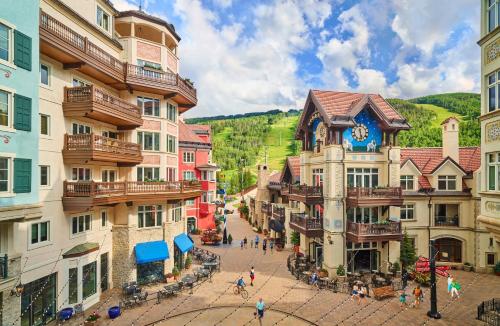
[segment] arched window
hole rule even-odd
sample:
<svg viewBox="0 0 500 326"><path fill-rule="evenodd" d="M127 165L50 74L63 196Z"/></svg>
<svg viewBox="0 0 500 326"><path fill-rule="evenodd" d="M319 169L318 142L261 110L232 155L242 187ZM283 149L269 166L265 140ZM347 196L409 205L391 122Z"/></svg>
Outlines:
<svg viewBox="0 0 500 326"><path fill-rule="evenodd" d="M462 262L462 241L452 238L440 238L435 241L436 250L438 250L437 261L448 262L453 262L458 263Z"/></svg>

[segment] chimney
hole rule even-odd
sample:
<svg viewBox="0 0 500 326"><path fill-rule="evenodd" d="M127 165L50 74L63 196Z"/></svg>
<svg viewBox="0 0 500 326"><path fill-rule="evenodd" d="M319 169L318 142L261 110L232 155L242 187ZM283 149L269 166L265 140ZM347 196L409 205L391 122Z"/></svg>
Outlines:
<svg viewBox="0 0 500 326"><path fill-rule="evenodd" d="M257 185L258 189L267 189L267 186L269 182L269 170L266 164L263 165L258 165L258 172Z"/></svg>
<svg viewBox="0 0 500 326"><path fill-rule="evenodd" d="M459 120L455 117L449 117L441 123L442 129L442 139L443 147L442 151L443 155L443 158L449 157L459 163Z"/></svg>

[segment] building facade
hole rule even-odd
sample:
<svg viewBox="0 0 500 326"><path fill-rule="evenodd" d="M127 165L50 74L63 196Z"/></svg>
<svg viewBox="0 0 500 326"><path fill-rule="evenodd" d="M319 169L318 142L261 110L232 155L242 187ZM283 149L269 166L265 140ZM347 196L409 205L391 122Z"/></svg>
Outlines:
<svg viewBox="0 0 500 326"><path fill-rule="evenodd" d="M481 114L480 118L481 126L481 181L480 185L481 205L481 212L478 219L492 234L497 242L500 242L500 106L499 102L500 90L500 53L498 49L500 45L500 3L496 1L481 1L481 38L478 43L481 48ZM497 252L496 260L500 259Z"/></svg>
<svg viewBox="0 0 500 326"><path fill-rule="evenodd" d="M186 201L186 213L188 228L188 232L197 229L203 230L215 228L216 196L217 185L216 172L220 170L212 161L212 154L211 131L210 126L202 125L187 124L183 122L179 122L179 179L187 181L194 180L198 180L201 184L202 196Z"/></svg>
<svg viewBox="0 0 500 326"><path fill-rule="evenodd" d="M180 38L170 23L140 11L118 12L108 0L78 2L67 0L42 0L39 7L33 9L33 21L35 58L33 65L37 98L35 126L36 140L35 145L24 148L38 148L33 188L39 193L39 201L43 203L41 218L35 222L21 223L15 236L9 239L23 253L20 280L24 288L22 295L16 298L17 319L4 319L7 324L37 325L50 321L60 309L70 306L86 309L97 302L104 291L131 281L146 283L160 279L175 267L183 268L186 249L192 245L187 235L184 201L201 195L200 183L178 181L178 116L197 104L196 92L191 83L178 75L179 68L178 47ZM16 13L26 13L17 6Z"/></svg>

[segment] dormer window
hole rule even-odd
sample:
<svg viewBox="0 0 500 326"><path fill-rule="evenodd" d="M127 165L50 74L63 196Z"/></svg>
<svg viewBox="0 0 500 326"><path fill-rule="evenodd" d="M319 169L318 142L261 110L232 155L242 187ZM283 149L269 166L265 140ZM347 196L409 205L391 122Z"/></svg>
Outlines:
<svg viewBox="0 0 500 326"><path fill-rule="evenodd" d="M106 31L109 32L110 22L110 15L104 11L101 7L97 6L97 25L99 26Z"/></svg>
<svg viewBox="0 0 500 326"><path fill-rule="evenodd" d="M402 190L413 190L414 188L414 176L410 175L401 175L400 180L400 185Z"/></svg>
<svg viewBox="0 0 500 326"><path fill-rule="evenodd" d="M456 176L438 176L438 190L456 190L457 187L456 186L457 181L456 180Z"/></svg>

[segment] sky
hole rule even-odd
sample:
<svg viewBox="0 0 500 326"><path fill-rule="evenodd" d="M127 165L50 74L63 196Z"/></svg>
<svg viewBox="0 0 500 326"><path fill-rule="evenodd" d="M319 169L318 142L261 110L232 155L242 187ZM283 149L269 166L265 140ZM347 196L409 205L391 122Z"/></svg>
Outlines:
<svg viewBox="0 0 500 326"><path fill-rule="evenodd" d="M302 109L309 90L317 89L377 93L387 97L409 98L445 92L480 92L480 49L478 45L480 24L479 13L481 4L476 0L437 1L433 0L244 0L142 0L142 9L173 24L182 39L179 46L180 76L193 80L198 92L198 105L186 113L186 117L210 116L282 109ZM137 9L140 0L112 0L118 10Z"/></svg>

